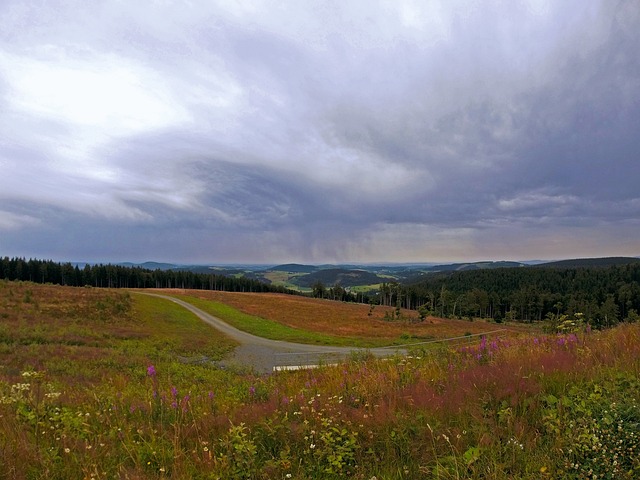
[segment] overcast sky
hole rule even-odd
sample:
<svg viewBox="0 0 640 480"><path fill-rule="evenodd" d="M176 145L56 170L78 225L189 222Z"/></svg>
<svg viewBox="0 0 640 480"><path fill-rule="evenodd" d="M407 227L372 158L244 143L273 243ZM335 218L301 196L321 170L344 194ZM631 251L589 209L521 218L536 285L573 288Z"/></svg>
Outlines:
<svg viewBox="0 0 640 480"><path fill-rule="evenodd" d="M183 263L372 262L425 262L548 259L640 254L640 0L489 1L244 1L176 0L88 2L84 0L1 0L0 5L0 254L68 261L163 261Z"/></svg>

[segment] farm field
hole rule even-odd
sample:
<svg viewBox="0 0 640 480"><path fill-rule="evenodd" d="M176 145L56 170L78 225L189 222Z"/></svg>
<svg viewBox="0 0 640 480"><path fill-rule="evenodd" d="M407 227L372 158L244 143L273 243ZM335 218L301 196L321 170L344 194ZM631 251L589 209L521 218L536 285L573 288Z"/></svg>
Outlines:
<svg viewBox="0 0 640 480"><path fill-rule="evenodd" d="M289 289L296 291L305 292L310 292L312 288L307 288L301 287L292 282L292 280L304 274L301 273L292 273L280 271L268 271L263 274L264 278L270 281L273 285L282 286Z"/></svg>
<svg viewBox="0 0 640 480"><path fill-rule="evenodd" d="M382 362L361 354L338 366L258 376L250 371L219 369L214 364L236 346L187 311L169 301L119 290L62 287L0 281L0 479L42 478L309 479L353 478L358 479L480 478L484 479L595 478L639 478L640 325L627 323L603 332L582 330L560 335L546 335L533 331L482 341L474 345L438 348ZM238 309L297 328L302 307L274 296L262 300L240 295L235 301ZM316 321L315 313L346 306L321 302L308 309L306 320L315 333L327 334L328 320ZM363 313L330 314L357 324L350 335L366 335L367 305L361 325L356 321ZM420 326L387 324L370 337L393 339L404 329ZM230 296L206 298L187 292L199 302L231 302ZM275 306L297 313L289 318ZM442 336L453 331L440 326ZM438 335L416 330L416 335ZM462 322L470 327L483 322Z"/></svg>

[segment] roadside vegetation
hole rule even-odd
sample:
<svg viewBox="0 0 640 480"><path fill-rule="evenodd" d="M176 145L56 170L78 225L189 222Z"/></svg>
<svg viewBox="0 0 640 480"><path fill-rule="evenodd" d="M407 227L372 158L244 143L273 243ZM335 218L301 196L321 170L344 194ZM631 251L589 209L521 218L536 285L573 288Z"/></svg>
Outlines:
<svg viewBox="0 0 640 480"><path fill-rule="evenodd" d="M640 474L640 324L622 324L606 331L593 331L578 317L556 319L547 333L533 332L496 339L485 339L471 345L416 350L411 357L379 361L361 354L336 367L264 375L220 369L215 365L234 345L188 312L168 301L119 290L62 287L0 280L0 478L83 478L322 479L343 478L370 479L459 478L505 479L574 478L637 478ZM324 301L322 310L327 316L342 303ZM309 329L318 322L308 317Z"/></svg>

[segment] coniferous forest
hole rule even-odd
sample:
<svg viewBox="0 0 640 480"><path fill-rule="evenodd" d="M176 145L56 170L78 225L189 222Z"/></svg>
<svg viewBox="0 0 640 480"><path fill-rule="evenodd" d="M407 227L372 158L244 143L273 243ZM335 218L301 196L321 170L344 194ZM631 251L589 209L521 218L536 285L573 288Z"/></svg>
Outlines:
<svg viewBox="0 0 640 480"><path fill-rule="evenodd" d="M442 316L491 318L498 321L504 320L538 321L553 316L582 314L583 318L593 326L598 328L611 326L621 321L636 321L640 310L640 263L602 267L525 267L457 272L445 275L435 275L401 288L399 294L415 305L425 306L435 314Z"/></svg>
<svg viewBox="0 0 640 480"><path fill-rule="evenodd" d="M103 288L161 288L202 289L241 292L267 292L294 293L283 288L266 284L253 279L229 277L212 273L196 273L186 270L152 270L139 267L133 267L109 264L85 265L81 268L70 263L59 263L49 260L42 260L4 257L0 259L0 277L7 280L28 281L39 283L49 283L67 286L89 286Z"/></svg>

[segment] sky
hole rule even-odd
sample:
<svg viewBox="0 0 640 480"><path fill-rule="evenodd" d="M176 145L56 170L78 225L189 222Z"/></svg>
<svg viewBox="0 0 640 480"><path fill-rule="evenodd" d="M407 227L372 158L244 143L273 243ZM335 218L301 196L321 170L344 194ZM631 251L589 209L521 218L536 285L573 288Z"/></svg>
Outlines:
<svg viewBox="0 0 640 480"><path fill-rule="evenodd" d="M640 255L640 0L497 1L420 0L274 1L149 0L145 1L1 0L0 5L0 256L91 262L152 261L203 264L305 262L429 262L550 259Z"/></svg>

